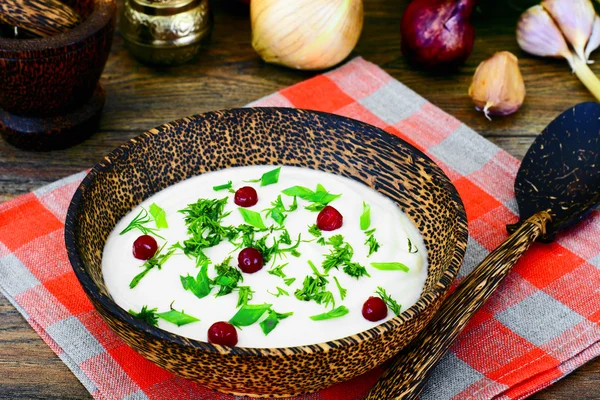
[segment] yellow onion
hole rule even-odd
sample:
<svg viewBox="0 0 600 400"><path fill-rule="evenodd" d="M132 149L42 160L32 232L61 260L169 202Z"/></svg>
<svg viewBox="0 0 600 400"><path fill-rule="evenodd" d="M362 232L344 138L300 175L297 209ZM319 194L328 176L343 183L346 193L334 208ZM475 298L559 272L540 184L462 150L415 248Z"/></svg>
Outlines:
<svg viewBox="0 0 600 400"><path fill-rule="evenodd" d="M495 115L502 116L511 114L517 111L523 103L525 96L525 85L518 64L518 59L511 53L507 51L503 51L495 54L490 58L480 63L475 72L472 83L469 89L469 95L473 100L478 110L483 111L486 117L490 120L490 115Z"/></svg>
<svg viewBox="0 0 600 400"><path fill-rule="evenodd" d="M266 62L278 64L297 69L312 70L326 69L339 63L348 56L358 41L363 26L363 7L362 0L251 0L252 45L257 52Z"/></svg>

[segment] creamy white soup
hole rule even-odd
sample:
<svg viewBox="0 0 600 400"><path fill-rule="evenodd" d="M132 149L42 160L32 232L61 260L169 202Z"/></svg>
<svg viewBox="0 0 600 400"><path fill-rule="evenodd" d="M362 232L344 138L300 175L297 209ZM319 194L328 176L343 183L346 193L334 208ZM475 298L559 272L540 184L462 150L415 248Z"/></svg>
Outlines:
<svg viewBox="0 0 600 400"><path fill-rule="evenodd" d="M157 193L143 202L120 221L109 236L103 252L102 269L105 282L114 301L125 310L162 329L190 338L207 342L209 329L218 321L228 322L236 329L237 346L261 348L298 346L325 342L361 332L384 322L412 306L420 297L427 275L427 253L419 231L393 201L359 182L320 171L294 167L248 166L211 172L180 182ZM372 297L370 305L385 304L385 309L365 310L365 303ZM241 266L238 257L245 248L256 249L245 251ZM145 244L144 240L155 241L157 249Z"/></svg>

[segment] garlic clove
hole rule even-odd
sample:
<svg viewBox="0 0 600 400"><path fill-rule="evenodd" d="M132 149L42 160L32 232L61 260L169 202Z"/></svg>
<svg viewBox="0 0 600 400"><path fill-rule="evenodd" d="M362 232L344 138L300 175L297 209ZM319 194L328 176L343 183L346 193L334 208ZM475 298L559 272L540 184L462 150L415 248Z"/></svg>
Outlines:
<svg viewBox="0 0 600 400"><path fill-rule="evenodd" d="M585 50L585 59L588 63L592 63L595 61L590 61L589 58L592 52L597 49L600 45L600 17L596 15L594 22L593 28Z"/></svg>
<svg viewBox="0 0 600 400"><path fill-rule="evenodd" d="M293 68L309 70L320 70L336 65L348 56L358 41L363 26L363 0L251 0L252 45L257 52L266 62L284 65Z"/></svg>
<svg viewBox="0 0 600 400"><path fill-rule="evenodd" d="M475 72L471 86L469 88L469 95L473 100L477 109L484 112L486 118L491 120L490 115L504 116L514 113L520 108L524 101L525 95L525 87L522 75L518 65L518 58L511 53L506 51L496 53L490 58L480 63Z"/></svg>
<svg viewBox="0 0 600 400"><path fill-rule="evenodd" d="M592 32L595 15L595 11L591 0L544 0L541 4L548 12L554 20L566 38L573 47L577 55L582 59L587 60L585 56L585 47Z"/></svg>
<svg viewBox="0 0 600 400"><path fill-rule="evenodd" d="M526 10L521 16L517 25L517 41L521 49L531 54L539 56L559 57L564 57L572 67L573 63L573 56L560 30L553 20L549 13L540 5L536 5Z"/></svg>

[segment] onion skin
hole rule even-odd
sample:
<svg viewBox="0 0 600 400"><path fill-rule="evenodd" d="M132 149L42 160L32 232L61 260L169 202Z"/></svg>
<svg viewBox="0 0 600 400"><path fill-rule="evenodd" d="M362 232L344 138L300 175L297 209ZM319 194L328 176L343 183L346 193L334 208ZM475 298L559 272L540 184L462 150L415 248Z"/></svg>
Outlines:
<svg viewBox="0 0 600 400"><path fill-rule="evenodd" d="M456 68L464 63L470 55L474 44L475 30L470 20L471 15L475 4L475 0L413 0L406 9L403 15L401 23L402 52L409 62L418 67L429 70L439 71Z"/></svg>

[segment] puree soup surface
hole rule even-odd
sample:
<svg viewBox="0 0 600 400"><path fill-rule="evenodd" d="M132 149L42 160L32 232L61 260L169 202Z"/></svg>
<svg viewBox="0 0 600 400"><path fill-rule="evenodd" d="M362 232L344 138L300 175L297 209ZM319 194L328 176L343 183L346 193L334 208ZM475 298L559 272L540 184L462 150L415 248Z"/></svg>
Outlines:
<svg viewBox="0 0 600 400"><path fill-rule="evenodd" d="M197 276L200 270L196 265L196 259L187 257L182 250L176 250L160 269L152 268L132 290L129 282L143 270L144 261L132 256L132 243L143 233L136 229L120 234L140 212L155 203L165 211L168 228L154 231L164 239L153 234L164 254L174 244L190 238L183 213L177 212L200 199L228 199L224 212L232 212L221 221L223 226L239 226L245 222L234 201L234 192L212 189L231 180L234 191L244 186L253 186L258 194L258 203L247 209L259 212L266 227L281 226L264 212L280 194L286 209L293 203L293 197L281 193L292 186L303 186L315 191L318 183L330 193L342 196L328 203L343 215L343 227L330 232L322 231L322 237L327 240L335 235L342 235L345 242L350 244L354 252L351 260L365 267L370 276L353 277L344 272L343 265L328 272L326 289L332 293L336 308L343 305L350 311L342 317L315 321L308 317L332 311L333 305L300 300L295 296L296 290L301 289L306 276L316 276L307 261L312 261L319 273L324 274L322 264L333 245L320 243L308 230L316 221L318 212L305 209L311 202L297 197L297 209L288 213L283 225L288 230L293 245L280 244L280 249L296 245L300 233L301 241L297 249L300 254L297 258L288 252L267 262L261 270L252 274L242 273L243 280L237 286L248 286L255 292L248 304L272 304L272 309L280 314L294 312L266 335L259 324L267 317L267 311L256 323L238 329L238 346L259 348L296 346L320 343L344 337L369 329L394 317L390 308L385 319L376 322L366 321L361 312L363 303L381 287L405 310L417 301L424 286L427 274L427 256L424 243L416 227L394 202L363 184L350 179L315 170L282 166L277 183L264 186L259 182L247 182L274 170L275 166L247 166L227 169L203 174L178 183L159 192L146 200L124 217L109 235L103 252L102 269L106 285L115 302L124 309L139 312L144 305L160 313L169 311L171 307L201 320L180 327L159 317L159 328L190 338L207 342L207 330L214 322L230 320L238 310L238 291L215 298L220 287L213 287L211 293L200 299L182 286L181 276ZM238 267L237 256L240 250L226 239L219 244L203 251L212 262L208 267L208 277L213 280L217 274L215 267L231 255L231 266ZM363 201L370 206L370 229L377 229L372 234L380 245L379 249L368 257L367 233L359 227L363 210ZM408 267L409 271L375 269L372 263L400 262ZM283 277L270 274L268 270L288 262L282 271L288 281L295 278L288 286ZM270 245L283 231L273 231L265 244ZM342 301L334 276L347 293ZM153 219L144 226L157 228ZM256 233L254 238L259 238L266 233Z"/></svg>

